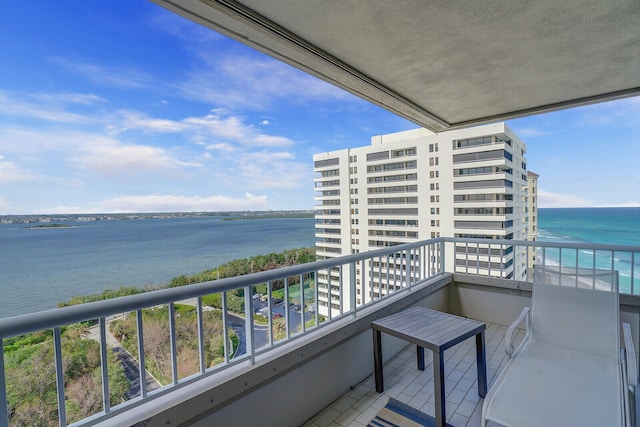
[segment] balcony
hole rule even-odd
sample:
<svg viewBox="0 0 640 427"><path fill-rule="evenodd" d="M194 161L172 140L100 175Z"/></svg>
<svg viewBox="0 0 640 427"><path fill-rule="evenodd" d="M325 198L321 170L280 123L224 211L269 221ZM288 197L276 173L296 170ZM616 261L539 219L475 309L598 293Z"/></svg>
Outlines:
<svg viewBox="0 0 640 427"><path fill-rule="evenodd" d="M493 240L439 238L275 270L26 315L0 319L0 346L12 337L34 331L52 331L53 367L59 425L67 425L70 401L65 382L67 366L63 341L66 326L89 321L100 345L101 375L98 392L103 396L101 409L75 421L73 425L256 425L293 425L365 424L389 395L433 415L432 379L430 368L419 374L413 367L415 353L404 342L385 337L383 358L387 362L385 394L377 395L372 386L373 361L370 322L416 304L488 322L487 345L489 386L504 362L500 342L507 326L530 301L531 282L504 279L506 271L487 269L477 263L477 253L483 253L494 262L533 247L539 263L588 268L608 268L625 273L620 275L621 320L631 324L636 345L640 323L640 247L632 247ZM473 366L469 367L469 343L462 343L446 352L447 394L450 421L457 425L476 425L482 400L473 396ZM109 357L113 344L109 324L122 316L135 325L133 372L142 389L123 402L109 402ZM146 327L148 309L166 313L166 378L159 388L149 387L151 366L150 333ZM221 308L216 312L223 323L223 354L213 362L205 357L209 342L206 319L211 310L205 303L210 294L220 294ZM191 327L198 364L190 369L185 365L180 350L185 344L179 333L182 306L191 306L198 316ZM320 271L337 270L339 290L328 313L320 314L318 286L312 286ZM8 374L4 357L0 359L0 399L6 403ZM510 268L515 277L528 277L525 271L535 268L524 258ZM15 414L0 404L0 426ZM241 313L233 310L230 297L240 295ZM470 257L462 273L455 273L460 257ZM381 277L393 277L393 282L377 288ZM266 313L261 323L258 313ZM255 297L259 289L265 294Z"/></svg>

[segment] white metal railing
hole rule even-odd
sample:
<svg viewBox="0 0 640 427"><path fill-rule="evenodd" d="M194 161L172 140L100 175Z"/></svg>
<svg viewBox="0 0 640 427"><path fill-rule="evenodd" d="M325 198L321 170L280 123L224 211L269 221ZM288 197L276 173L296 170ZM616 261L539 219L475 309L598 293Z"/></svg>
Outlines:
<svg viewBox="0 0 640 427"><path fill-rule="evenodd" d="M444 238L447 257L456 259L455 265L446 265L446 271L478 275L485 275L508 279L532 281L535 265L569 268L574 269L606 270L617 271L619 276L620 292L624 294L640 295L640 247L634 246L528 241Z"/></svg>
<svg viewBox="0 0 640 427"><path fill-rule="evenodd" d="M392 295L410 290L414 285L447 272L457 272L516 280L528 280L534 262L540 264L599 269L606 268L620 271L620 288L623 293L640 294L640 247L548 243L501 240L439 238L396 246L374 251L257 273L97 302L0 319L0 425L7 423L11 416L7 403L7 379L3 344L7 339L36 331L53 331L53 348L59 425L67 425L65 378L65 357L61 338L66 326L84 322L95 322L100 345L102 409L96 413L78 421L76 425L88 425L130 409L144 402L244 361L255 362L255 357L345 317L357 317L360 310L376 304ZM116 316L124 315L135 321L135 345L132 351L136 353L140 390L137 396L112 407L109 396L108 341L108 324ZM145 311L168 306L167 319L170 379L158 389L152 390L147 387L148 350L145 346ZM177 306L186 300L194 306L198 364L189 373L180 372L181 365L178 344ZM223 333L221 363L211 364L205 358L206 339L204 317L209 308L202 302L210 294L220 294L220 315ZM237 306L239 294L241 312L232 312L230 297L234 298Z"/></svg>
<svg viewBox="0 0 640 427"><path fill-rule="evenodd" d="M415 284L443 272L443 240L429 240L380 250L186 286L159 290L131 296L0 319L0 426L13 415L8 408L6 371L3 344L9 338L37 331L53 331L53 345L58 421L59 425L68 425L65 392L65 359L62 336L65 327L82 322L96 323L100 347L102 410L77 422L77 426L91 424L132 408L147 400L246 360L253 363L257 355L271 350L303 335L309 331L329 324L347 316L356 317L359 310L399 292L407 291ZM123 315L135 321L136 342L132 352L136 354L140 391L138 396L112 407L110 403L108 357L108 322ZM168 381L157 390L148 390L147 385L149 351L145 346L145 315L146 311L168 306L167 315L169 369ZM180 373L177 320L180 315L176 307L185 301L195 306L196 317L198 368L195 372ZM203 317L210 308L203 304L203 296L220 293L223 337L223 360L211 367L205 358L205 331ZM339 270L338 299L331 302L335 309L323 309L316 280L319 271L330 271ZM240 313L233 313L228 299L242 293ZM255 297L258 290L267 290L262 298ZM258 322L257 308L266 315ZM231 337L234 333L238 337L233 345ZM393 276L391 283L385 280Z"/></svg>

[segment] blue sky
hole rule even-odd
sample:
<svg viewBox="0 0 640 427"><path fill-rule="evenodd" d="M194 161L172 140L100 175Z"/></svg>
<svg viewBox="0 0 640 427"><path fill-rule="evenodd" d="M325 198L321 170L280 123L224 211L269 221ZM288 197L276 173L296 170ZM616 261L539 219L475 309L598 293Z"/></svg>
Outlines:
<svg viewBox="0 0 640 427"><path fill-rule="evenodd" d="M143 0L116 0L106 1L66 0L62 2L25 1L5 3L0 19L0 214L308 209L314 206L312 159L314 153L370 144L370 136L416 128L414 124ZM528 144L528 168L541 175L539 207L608 206L640 206L640 97L510 121L508 125Z"/></svg>

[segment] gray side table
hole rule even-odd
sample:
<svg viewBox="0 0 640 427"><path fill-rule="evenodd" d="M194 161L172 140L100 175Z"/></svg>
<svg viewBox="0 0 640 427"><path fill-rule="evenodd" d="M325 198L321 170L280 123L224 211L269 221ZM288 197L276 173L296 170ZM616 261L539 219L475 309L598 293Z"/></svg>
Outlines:
<svg viewBox="0 0 640 427"><path fill-rule="evenodd" d="M378 320L371 323L373 333L374 355L374 366L376 391L380 393L384 391L381 337L381 332L403 339L417 346L417 365L420 370L425 370L424 355L424 348L430 349L433 353L435 408L436 425L446 427L444 354L445 350L475 335L476 340L478 387L478 396L484 397L487 391L486 368L486 353L484 339L485 323L421 307L415 307Z"/></svg>

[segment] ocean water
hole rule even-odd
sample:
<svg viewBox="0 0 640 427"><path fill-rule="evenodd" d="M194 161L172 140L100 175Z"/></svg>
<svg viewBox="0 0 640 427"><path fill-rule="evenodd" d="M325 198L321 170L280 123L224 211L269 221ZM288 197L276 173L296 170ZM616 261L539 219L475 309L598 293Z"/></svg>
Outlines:
<svg viewBox="0 0 640 427"><path fill-rule="evenodd" d="M0 318L53 308L74 296L99 293L108 288L114 289L120 286L162 285L179 275L196 273L236 259L301 247L310 247L315 244L313 218L261 219L225 221L215 217L201 218L157 219L105 221L72 223L72 227L27 229L24 224L0 224Z"/></svg>
<svg viewBox="0 0 640 427"><path fill-rule="evenodd" d="M640 208L577 208L555 209L539 209L539 217L538 221L540 241L630 246L640 247ZM628 292L640 293L640 254L636 253L633 259L630 251L598 251L594 252L590 250L546 250L545 257L552 263L560 264L564 266L593 268L595 255L595 268L609 269L613 268L618 271L621 291Z"/></svg>
<svg viewBox="0 0 640 427"><path fill-rule="evenodd" d="M314 246L314 222L313 218L223 221L215 217L202 218L159 219L81 222L67 228L25 229L23 224L0 224L0 318L52 308L76 295L99 293L108 288L167 284L173 277L209 269L235 259L300 247ZM544 241L640 246L640 208L600 208L596 209L539 209L539 240ZM613 256L614 267L619 270L622 289L630 288L631 260L629 253L617 252ZM612 261L611 252L596 252L597 267L610 269ZM590 266L593 259L592 251L580 251L577 255L579 266ZM634 259L634 284L636 294L640 289L640 255ZM576 251L562 251L562 264L575 266ZM560 253L547 250L546 257L553 262L560 261Z"/></svg>

